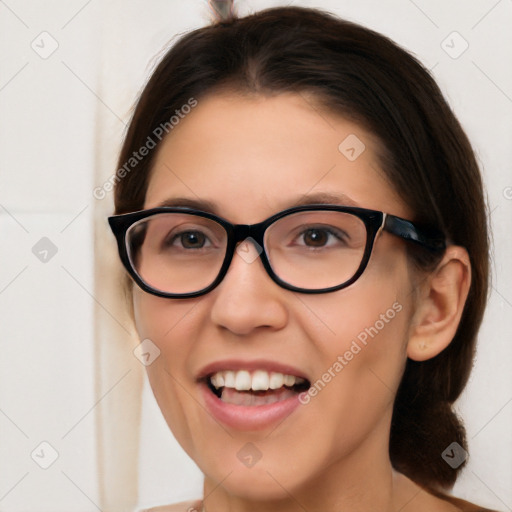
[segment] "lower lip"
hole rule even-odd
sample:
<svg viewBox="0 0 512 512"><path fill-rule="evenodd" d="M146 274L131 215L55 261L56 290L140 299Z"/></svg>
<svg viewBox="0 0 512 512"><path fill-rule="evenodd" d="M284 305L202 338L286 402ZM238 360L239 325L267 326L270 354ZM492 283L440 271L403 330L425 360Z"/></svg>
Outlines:
<svg viewBox="0 0 512 512"><path fill-rule="evenodd" d="M217 420L228 426L238 430L246 431L253 430L262 430L282 421L296 409L300 405L299 396L298 394L284 400L267 405L253 406L246 406L230 404L224 402L213 393L205 382L200 382L201 389L207 409L213 416Z"/></svg>

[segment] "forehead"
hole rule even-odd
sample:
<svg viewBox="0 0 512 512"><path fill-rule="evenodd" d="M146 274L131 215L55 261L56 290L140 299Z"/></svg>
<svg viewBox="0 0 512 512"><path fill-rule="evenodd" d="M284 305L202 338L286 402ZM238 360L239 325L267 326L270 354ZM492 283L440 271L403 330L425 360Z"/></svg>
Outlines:
<svg viewBox="0 0 512 512"><path fill-rule="evenodd" d="M247 96L222 94L209 96L200 100L195 108L175 125L160 147L151 173L144 207L148 208L171 202L176 198L207 202L219 214L237 223L253 223L299 202L308 202L308 196L340 198L337 202L381 210L406 217L408 212L404 204L384 177L378 161L379 141L355 123L322 110L307 96L299 94L284 94L273 96Z"/></svg>

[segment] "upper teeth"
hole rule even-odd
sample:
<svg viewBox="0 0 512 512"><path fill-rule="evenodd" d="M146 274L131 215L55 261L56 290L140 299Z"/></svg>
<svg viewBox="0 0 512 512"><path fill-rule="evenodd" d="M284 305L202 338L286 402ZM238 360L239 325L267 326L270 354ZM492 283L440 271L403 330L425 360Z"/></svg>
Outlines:
<svg viewBox="0 0 512 512"><path fill-rule="evenodd" d="M296 384L304 383L305 379L291 375L287 375L276 372L268 372L264 370L257 370L251 373L245 370L235 371L220 371L215 373L210 377L212 385L217 389L223 387L233 388L239 391L250 390L256 391L260 390L277 389L283 386L292 386Z"/></svg>

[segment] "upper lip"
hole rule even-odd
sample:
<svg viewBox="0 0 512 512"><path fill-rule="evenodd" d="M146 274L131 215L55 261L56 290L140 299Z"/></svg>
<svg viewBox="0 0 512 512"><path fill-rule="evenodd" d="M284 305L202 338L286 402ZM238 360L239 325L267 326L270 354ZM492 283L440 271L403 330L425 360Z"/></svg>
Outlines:
<svg viewBox="0 0 512 512"><path fill-rule="evenodd" d="M203 379L219 371L234 371L245 370L249 371L258 370L264 370L268 372L273 372L300 377L306 380L311 381L304 372L293 366L275 361L259 359L251 360L226 359L210 363L203 367L198 373L197 380Z"/></svg>

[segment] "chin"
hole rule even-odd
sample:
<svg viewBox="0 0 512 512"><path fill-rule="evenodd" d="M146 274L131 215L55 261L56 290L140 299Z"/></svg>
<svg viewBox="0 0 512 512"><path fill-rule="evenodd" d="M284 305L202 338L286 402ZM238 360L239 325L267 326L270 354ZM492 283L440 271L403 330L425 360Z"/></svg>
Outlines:
<svg viewBox="0 0 512 512"><path fill-rule="evenodd" d="M261 466L258 470L256 466L263 463L261 461L251 468L241 468L239 463L229 467L224 464L216 471L205 473L205 477L210 483L212 489L220 484L225 492L232 496L237 496L238 498L256 502L277 502L288 499L294 488L297 488L298 482L290 481L290 468L287 466L287 474L283 475L267 470L265 466ZM284 468L281 464L281 470Z"/></svg>

